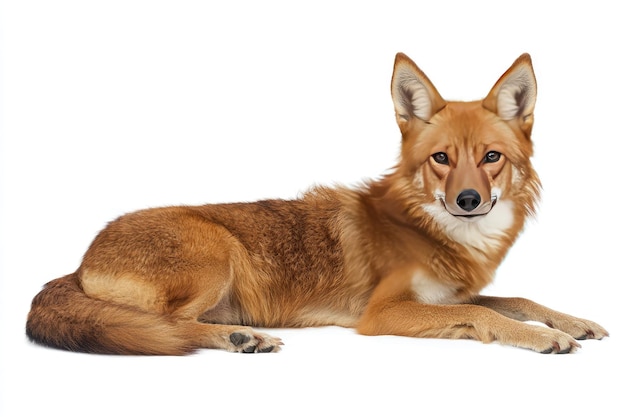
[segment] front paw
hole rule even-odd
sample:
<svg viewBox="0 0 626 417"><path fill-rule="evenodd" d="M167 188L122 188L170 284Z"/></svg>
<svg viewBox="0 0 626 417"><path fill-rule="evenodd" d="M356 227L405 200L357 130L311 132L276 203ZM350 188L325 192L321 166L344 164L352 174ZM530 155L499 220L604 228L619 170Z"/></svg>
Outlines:
<svg viewBox="0 0 626 417"><path fill-rule="evenodd" d="M530 338L532 340L527 345L521 344L521 346L529 348L537 352L546 354L551 353L562 354L575 352L581 346L571 336L563 332L557 330L537 327Z"/></svg>
<svg viewBox="0 0 626 417"><path fill-rule="evenodd" d="M609 335L608 331L603 328L603 327L592 321L569 316L566 317L548 321L545 323L550 327L563 331L578 340L595 339L601 339Z"/></svg>

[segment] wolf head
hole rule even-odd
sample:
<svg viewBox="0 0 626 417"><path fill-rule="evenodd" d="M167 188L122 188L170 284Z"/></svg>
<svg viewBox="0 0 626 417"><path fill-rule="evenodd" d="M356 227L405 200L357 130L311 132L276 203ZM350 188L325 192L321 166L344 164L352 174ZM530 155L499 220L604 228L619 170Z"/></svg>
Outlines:
<svg viewBox="0 0 626 417"><path fill-rule="evenodd" d="M412 218L430 219L453 240L480 248L506 236L513 239L521 229L527 215L533 213L539 194L540 183L530 161L533 152L531 135L537 86L529 54L521 55L496 83L483 100L470 102L445 101L426 75L406 55L399 53L396 57L391 87L397 122L402 134L402 149L400 162L394 175L399 181Z"/></svg>

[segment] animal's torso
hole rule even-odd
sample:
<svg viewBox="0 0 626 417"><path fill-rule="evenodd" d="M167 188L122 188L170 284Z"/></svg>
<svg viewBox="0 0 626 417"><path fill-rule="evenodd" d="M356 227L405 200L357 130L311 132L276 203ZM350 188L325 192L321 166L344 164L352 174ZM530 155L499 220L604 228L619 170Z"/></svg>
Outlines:
<svg viewBox="0 0 626 417"><path fill-rule="evenodd" d="M228 322L270 327L329 325L354 326L365 308L375 286L395 269L406 273L406 285L417 300L429 303L451 303L461 301L476 293L491 280L495 263L475 260L471 251L440 236L435 237L416 226L402 221L402 215L392 216L364 190L319 188L296 200L268 200L259 202L151 209L129 214L114 221L99 235L86 255L79 272L86 292L95 297L130 303L129 297L146 298L139 306L147 309L160 303L163 311L175 299L174 309L191 296L180 287L194 287L187 279L191 271L201 271L204 265L227 263L232 279L225 298L202 314L201 320L209 322ZM212 268L203 273L193 274L195 280L214 279Z"/></svg>

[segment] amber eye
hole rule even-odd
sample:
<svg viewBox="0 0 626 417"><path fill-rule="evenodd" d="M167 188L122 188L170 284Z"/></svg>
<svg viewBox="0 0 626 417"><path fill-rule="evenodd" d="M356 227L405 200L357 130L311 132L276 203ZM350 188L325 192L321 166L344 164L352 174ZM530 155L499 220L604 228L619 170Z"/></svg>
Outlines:
<svg viewBox="0 0 626 417"><path fill-rule="evenodd" d="M493 163L499 161L501 156L501 153L496 151L489 151L485 156L483 161L486 163Z"/></svg>
<svg viewBox="0 0 626 417"><path fill-rule="evenodd" d="M433 160L438 164L449 165L449 160L447 154L443 152L439 152L432 155Z"/></svg>

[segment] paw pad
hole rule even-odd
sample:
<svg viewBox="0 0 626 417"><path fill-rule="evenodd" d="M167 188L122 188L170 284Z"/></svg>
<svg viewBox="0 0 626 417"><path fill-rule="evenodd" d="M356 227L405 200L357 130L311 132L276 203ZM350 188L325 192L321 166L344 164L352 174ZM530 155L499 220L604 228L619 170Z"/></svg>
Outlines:
<svg viewBox="0 0 626 417"><path fill-rule="evenodd" d="M277 338L273 338L267 335L260 333L254 333L250 335L242 332L234 332L229 335L229 342L236 348L230 350L237 352L248 353L261 353L276 352L280 350L280 346L283 343Z"/></svg>
<svg viewBox="0 0 626 417"><path fill-rule="evenodd" d="M246 343L250 341L250 337L244 334L240 333L232 333L229 338L231 342L234 346L239 346Z"/></svg>

